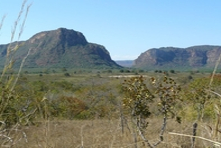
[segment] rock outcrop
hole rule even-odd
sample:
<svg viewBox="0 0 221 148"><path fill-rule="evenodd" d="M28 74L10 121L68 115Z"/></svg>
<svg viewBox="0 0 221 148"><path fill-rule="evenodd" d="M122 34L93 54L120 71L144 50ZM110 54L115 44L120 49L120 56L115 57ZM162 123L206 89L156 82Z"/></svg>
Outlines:
<svg viewBox="0 0 221 148"><path fill-rule="evenodd" d="M193 69L210 68L214 68L215 64L217 61L221 53L221 46L213 46L205 45L203 46L196 46L185 48L166 47L150 49L143 53L136 59L134 63L134 67L138 68L153 69L190 69L195 68Z"/></svg>
<svg viewBox="0 0 221 148"><path fill-rule="evenodd" d="M38 33L32 37L28 40L20 43L21 45L16 54L16 61L15 66L19 64L23 58L28 52L30 49L30 54L26 60L24 67L30 68L35 67L52 67L57 68L61 67L74 68L119 68L120 66L114 62L111 58L109 53L104 46L88 42L82 33L76 31L63 28L58 28L60 29L50 31L46 31ZM4 59L6 55L6 50L9 45L0 45L0 53L1 59L0 61Z"/></svg>

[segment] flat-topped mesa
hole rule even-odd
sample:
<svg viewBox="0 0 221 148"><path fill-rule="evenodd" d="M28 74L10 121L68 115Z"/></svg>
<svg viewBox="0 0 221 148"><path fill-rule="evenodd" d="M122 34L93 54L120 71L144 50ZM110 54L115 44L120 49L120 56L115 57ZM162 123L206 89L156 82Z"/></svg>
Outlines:
<svg viewBox="0 0 221 148"><path fill-rule="evenodd" d="M220 54L221 54L221 46L220 46L201 45L203 46L194 46L186 48L165 47L160 48L156 48L150 49L140 55L135 61L134 67L138 68L149 69L180 69L185 68L183 69L188 69L197 68L195 69L210 68L210 69L214 68L215 64L218 59Z"/></svg>

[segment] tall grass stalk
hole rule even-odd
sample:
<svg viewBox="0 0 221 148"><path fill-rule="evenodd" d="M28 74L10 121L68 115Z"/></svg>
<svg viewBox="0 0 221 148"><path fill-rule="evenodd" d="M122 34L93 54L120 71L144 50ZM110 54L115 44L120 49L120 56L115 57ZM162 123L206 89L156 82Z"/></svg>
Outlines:
<svg viewBox="0 0 221 148"><path fill-rule="evenodd" d="M5 19L6 17L6 15L4 15L1 20L0 25L0 31L2 27Z"/></svg>
<svg viewBox="0 0 221 148"><path fill-rule="evenodd" d="M9 44L7 48L7 54L5 63L3 71L1 77L0 81L2 81L3 78L6 72L10 69L12 69L13 65L15 61L14 56L16 52L19 48L20 46L19 41L23 32L25 24L29 11L31 4L27 6L27 8L25 12L25 16L24 18L18 34L18 37L16 41L16 44L13 48L12 46L12 42L13 44L14 40L18 25L20 21L25 8L25 6L27 2L27 0L24 0L21 7L20 11L16 20L14 23L14 24L11 34L11 39ZM23 65L22 63L21 65Z"/></svg>
<svg viewBox="0 0 221 148"><path fill-rule="evenodd" d="M219 133L218 135L220 120L220 111L221 113L220 107L220 103L219 105L215 104L214 105L216 116L216 121L214 127L213 139L217 141L218 139L218 137ZM212 75L209 86L209 90L211 90L211 87L213 80L214 77L216 72L221 59L221 53L217 61ZM216 94L218 94L217 92ZM218 96L220 96L219 94Z"/></svg>
<svg viewBox="0 0 221 148"><path fill-rule="evenodd" d="M21 71L25 62L25 61L29 55L31 50L32 49L29 49L27 54L23 59L19 68L19 70L17 74L17 76L12 87L11 86L11 91L15 89L14 88L17 83L18 79L20 76Z"/></svg>
<svg viewBox="0 0 221 148"><path fill-rule="evenodd" d="M211 138L214 140L212 141L213 140L209 141L214 143L214 146L218 146L216 145L220 146L221 144L217 142L217 143L215 142L219 140L219 135L218 131L219 132L220 116L221 112L220 107L221 104L216 105L218 104L214 104L214 109L216 116L215 115L216 119L216 120L213 128L212 126L211 129L212 129ZM218 93L212 90L211 91L212 84L214 80L214 77L218 68L221 58L221 54L220 53L218 60L217 60L212 74L210 80L209 84L209 88L205 91L208 91L208 95L212 93L220 97L221 97L221 95ZM210 140L204 138L198 137L198 138L208 141ZM221 99L220 102L221 103Z"/></svg>
<svg viewBox="0 0 221 148"><path fill-rule="evenodd" d="M22 69L25 62L25 61L29 55L30 54L30 50L32 49L29 49L27 54L23 59L20 65L19 72L18 70L17 76L11 89L12 90L13 90L17 82L20 75ZM18 37L18 41L19 40L23 32L25 24L29 11L31 5L32 4L28 5L26 10L25 17L22 23ZM25 0L22 6L23 9L25 7L23 6L26 2L26 0Z"/></svg>
<svg viewBox="0 0 221 148"><path fill-rule="evenodd" d="M0 143L1 147L11 147L15 145L23 139L27 142L27 138L26 134L22 128L21 127L23 120L27 122L29 122L30 116L34 114L37 111L35 110L29 113L27 112L19 114L17 113L21 111L19 110L14 106L13 106L20 98L15 94L14 89L20 75L21 71L21 70L26 59L30 52L30 49L27 54L23 59L18 72L16 79L12 76L10 78L6 78L5 75L7 71L11 70L15 61L14 57L16 52L19 48L21 45L19 41L23 32L25 24L29 11L31 5L28 5L26 11L25 11L25 7L28 0L24 0L23 2L17 18L14 24L11 34L11 39L9 44L7 48L7 51L5 63L0 79L1 88L0 105L0 135L1 139ZM17 27L20 22L24 12L24 10L25 12L24 18L21 24L20 31L19 29L18 35L17 42L13 43L17 29ZM0 29L2 28L5 17L4 15L0 23Z"/></svg>
<svg viewBox="0 0 221 148"><path fill-rule="evenodd" d="M215 66L210 80L209 87L210 88L212 84L214 76L215 76L217 69L221 59L221 53L217 61Z"/></svg>

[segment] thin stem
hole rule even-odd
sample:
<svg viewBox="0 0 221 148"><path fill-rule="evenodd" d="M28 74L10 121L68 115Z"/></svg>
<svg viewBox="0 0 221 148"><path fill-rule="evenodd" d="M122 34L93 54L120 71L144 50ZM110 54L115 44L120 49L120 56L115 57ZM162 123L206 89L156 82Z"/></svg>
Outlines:
<svg viewBox="0 0 221 148"><path fill-rule="evenodd" d="M198 136L194 136L190 135L177 133L169 132L168 134L181 136L188 137L192 137L193 139L193 137L207 141L215 144L219 146L221 146L221 143L215 141L202 137Z"/></svg>
<svg viewBox="0 0 221 148"><path fill-rule="evenodd" d="M86 125L82 125L84 126L81 126L81 147L79 148L84 148L84 143L83 130Z"/></svg>
<svg viewBox="0 0 221 148"><path fill-rule="evenodd" d="M2 27L5 19L6 17L6 15L4 15L1 20L0 25L0 31Z"/></svg>
<svg viewBox="0 0 221 148"><path fill-rule="evenodd" d="M211 87L213 80L214 77L217 69L220 61L221 59L221 53L217 61L213 71L211 79L210 78L209 89Z"/></svg>
<svg viewBox="0 0 221 148"><path fill-rule="evenodd" d="M18 22L19 22L23 12L25 5L27 1L28 0L24 0L21 7L19 14L15 22L14 21L14 26L12 30L12 31L11 35L12 33L11 38L11 42L13 42L15 33L17 29Z"/></svg>
<svg viewBox="0 0 221 148"><path fill-rule="evenodd" d="M192 142L191 148L195 148L195 137L193 136L196 136L197 126L198 125L196 121L193 125L193 135L191 143Z"/></svg>
<svg viewBox="0 0 221 148"><path fill-rule="evenodd" d="M166 128L167 122L167 118L165 113L163 120L163 122L161 130L159 136L160 138L158 142L153 145L156 146L160 144L164 139L163 136Z"/></svg>
<svg viewBox="0 0 221 148"><path fill-rule="evenodd" d="M17 75L17 76L11 89L11 92L13 90L18 80L18 79L20 76L21 71L25 62L25 61L29 55L31 50L30 48L27 54L23 59L18 72Z"/></svg>
<svg viewBox="0 0 221 148"><path fill-rule="evenodd" d="M27 18L29 11L29 10L31 6L31 5L32 4L28 5L26 10L25 17L22 23L18 37L18 41L19 41L24 29L24 28Z"/></svg>
<svg viewBox="0 0 221 148"><path fill-rule="evenodd" d="M139 134L143 140L144 141L145 141L150 148L154 148L154 146L152 146L148 139L147 140L143 133L140 127L138 126L137 125L137 129L139 133ZM135 125L136 125L135 121L133 121Z"/></svg>
<svg viewBox="0 0 221 148"><path fill-rule="evenodd" d="M11 33L11 39L9 44L7 48L7 54L5 63L3 71L1 75L0 81L1 81L7 70L10 69L10 68L13 64L14 61L13 56L15 54L10 52L15 51L18 49L18 42L17 42L16 46L12 49L11 50L12 43L14 39L15 33L17 29L17 26L23 13L24 8L27 1L28 0L24 0L21 7L20 11L16 20L14 24L14 26ZM27 17L27 14L29 10L30 4L27 9L25 17L23 22L23 26L22 28L24 27L25 21ZM21 34L21 33L23 29L21 29L19 34L20 34L18 38L18 41L19 41Z"/></svg>

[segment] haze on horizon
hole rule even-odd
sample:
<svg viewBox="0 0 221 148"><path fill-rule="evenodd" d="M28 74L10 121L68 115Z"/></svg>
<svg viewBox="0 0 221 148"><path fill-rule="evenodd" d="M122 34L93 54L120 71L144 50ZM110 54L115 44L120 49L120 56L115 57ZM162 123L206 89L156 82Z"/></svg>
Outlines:
<svg viewBox="0 0 221 148"><path fill-rule="evenodd" d="M99 0L84 0L80 1L76 0L67 0L59 1L49 0L45 1L37 0L28 0L27 4L33 3L30 10L21 40L27 40L35 34L42 31L54 30L61 27L75 30L83 33L89 43L90 42L100 44L106 47L110 54L113 60L134 60L142 53L151 48L167 47L169 46L185 48L186 47L198 45L220 45L221 41L220 37L221 31L221 1L217 0L210 1L202 0L180 0L182 1L172 0L165 1L159 0L142 0L138 1L116 0L107 0L103 1ZM10 42L11 31L21 6L23 0L0 0L0 18L6 14L6 18L0 32L0 44L5 44Z"/></svg>

